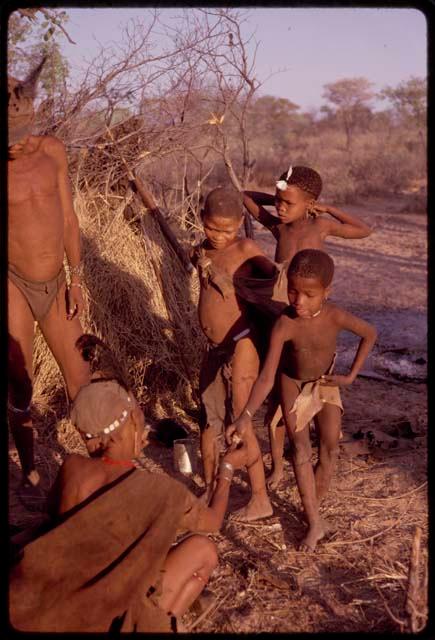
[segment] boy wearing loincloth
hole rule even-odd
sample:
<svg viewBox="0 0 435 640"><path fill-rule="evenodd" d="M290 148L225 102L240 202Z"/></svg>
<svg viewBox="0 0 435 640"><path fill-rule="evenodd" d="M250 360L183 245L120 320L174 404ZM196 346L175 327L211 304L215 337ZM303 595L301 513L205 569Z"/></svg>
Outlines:
<svg viewBox="0 0 435 640"><path fill-rule="evenodd" d="M259 358L255 343L255 329L248 315L246 305L235 293L234 278L260 273L270 276L276 271L274 265L251 239L237 237L243 220L243 208L242 195L233 189L219 187L209 193L201 213L206 240L192 251L192 262L198 270L200 282L200 294L198 306L199 322L208 342L200 373L201 414L200 419L200 443L206 487L205 500L212 492L220 447L223 441L225 425L239 416L248 398L259 369ZM248 469L252 493L251 500L238 516L242 518L255 519L271 515L272 509L266 490L263 464L258 443L253 429L249 428L245 435L251 448L256 451L256 463Z"/></svg>
<svg viewBox="0 0 435 640"><path fill-rule="evenodd" d="M325 535L326 526L319 514L319 504L327 492L337 459L341 424L342 406L338 386L348 386L354 381L375 342L377 330L371 325L327 301L331 288L334 264L329 255L318 249L305 249L295 254L288 268L288 297L290 305L281 315L274 325L264 366L252 390L248 401L238 420L226 430L227 440L231 441L232 435L237 431L241 437L250 426L253 416L272 389L277 371L280 365L279 379L281 407L287 432L292 448L292 463L308 526L308 530L299 548L304 551L313 551L318 541ZM361 338L354 360L347 375L330 374L335 356L337 335L343 330L350 331ZM319 458L314 471L311 462L311 447L309 433L309 422L315 415L319 438Z"/></svg>
<svg viewBox="0 0 435 640"><path fill-rule="evenodd" d="M208 508L182 484L164 474L151 473L140 467L137 458L146 444L148 432L142 411L125 381L118 377L115 367L107 367L94 375L91 382L80 389L72 406L71 418L86 444L92 458L76 454L67 456L60 470L50 495L50 510L56 517L55 528L25 547L24 556L11 572L10 601L11 623L20 631L113 631L116 624L123 631L165 632L180 628L179 619L201 593L218 562L215 542L199 532L218 532L225 514L234 470L249 462L247 445L227 452L220 463L216 487ZM93 336L84 335L79 340L79 348L88 352L104 344ZM191 532L174 545L177 533Z"/></svg>
<svg viewBox="0 0 435 640"><path fill-rule="evenodd" d="M323 249L325 239L330 236L351 239L361 239L370 235L372 231L363 221L331 205L317 203L322 187L322 177L312 168L304 166L290 166L287 172L283 173L277 182L275 196L260 192L244 191L244 204L252 216L271 231L277 242L274 260L279 263L290 261L297 251L308 248ZM272 472L267 481L269 488L276 488L282 476L283 470L283 458L284 430L282 421L276 411L279 393L275 389L270 400L265 422L269 428L272 457ZM262 205L275 206L278 216L272 215ZM318 215L326 213L330 216Z"/></svg>
<svg viewBox="0 0 435 640"><path fill-rule="evenodd" d="M33 373L32 369L34 326L37 322L59 366L65 381L69 397L73 399L80 387L89 380L89 369L74 347L75 342L82 332L78 316L83 309L83 299L81 289L82 268L80 258L80 235L78 221L73 209L65 148L62 142L54 137L32 135L34 116L33 102L37 80L44 61L23 81L8 77L8 312L9 422L21 463L23 479L30 488L38 486L40 479L34 463L34 447L31 408ZM64 252L68 260L71 282L67 289L63 264Z"/></svg>

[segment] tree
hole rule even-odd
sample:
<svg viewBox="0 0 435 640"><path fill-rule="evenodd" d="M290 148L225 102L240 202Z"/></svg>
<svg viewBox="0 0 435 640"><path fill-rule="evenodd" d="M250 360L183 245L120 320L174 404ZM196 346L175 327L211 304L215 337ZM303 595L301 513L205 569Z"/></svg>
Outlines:
<svg viewBox="0 0 435 640"><path fill-rule="evenodd" d="M407 80L402 82L396 87L387 86L380 92L379 97L390 101L397 117L402 124L413 125L419 128L424 128L426 125L427 101L427 88L426 79L420 77L412 76Z"/></svg>
<svg viewBox="0 0 435 640"><path fill-rule="evenodd" d="M323 97L335 107L335 116L342 122L346 136L346 150L350 149L354 132L357 126L366 128L371 116L371 111L369 105L370 101L374 98L375 94L371 89L372 83L363 77L357 77L355 78L347 78L339 80L333 83L325 84L324 89ZM326 106L325 112L329 113L330 107Z"/></svg>

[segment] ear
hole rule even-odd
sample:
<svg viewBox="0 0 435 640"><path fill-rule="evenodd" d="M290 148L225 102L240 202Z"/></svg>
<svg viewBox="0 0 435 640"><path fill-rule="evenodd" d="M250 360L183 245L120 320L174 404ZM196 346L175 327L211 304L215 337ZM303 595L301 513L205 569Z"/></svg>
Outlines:
<svg viewBox="0 0 435 640"><path fill-rule="evenodd" d="M240 229L244 221L244 215L243 213L240 219L240 221L238 225L237 229Z"/></svg>
<svg viewBox="0 0 435 640"><path fill-rule="evenodd" d="M31 71L25 80L20 83L17 88L21 95L27 98L34 99L36 96L36 86L41 72L46 60L46 56L44 56L41 61L36 68Z"/></svg>
<svg viewBox="0 0 435 640"><path fill-rule="evenodd" d="M326 287L324 291L324 300L328 299L332 291L332 285L330 285Z"/></svg>

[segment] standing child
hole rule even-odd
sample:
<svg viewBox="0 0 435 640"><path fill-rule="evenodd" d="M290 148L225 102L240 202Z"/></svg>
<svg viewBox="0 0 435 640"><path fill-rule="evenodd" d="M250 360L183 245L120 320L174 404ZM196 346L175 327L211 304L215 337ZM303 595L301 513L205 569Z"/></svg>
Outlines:
<svg viewBox="0 0 435 640"><path fill-rule="evenodd" d="M270 230L277 241L275 256L277 262L290 261L298 251L309 248L323 249L325 239L329 236L341 237L348 239L361 239L371 235L371 229L359 219L333 206L316 202L322 188L322 180L319 174L310 167L300 166L290 167L287 172L283 173L277 183L275 196L266 193L244 191L244 204L253 217ZM269 428L272 458L272 472L268 479L268 486L275 489L283 474L283 456L284 434L283 421L279 422L280 412L276 413L278 396L276 389L271 397L265 421ZM275 205L278 217L271 214L262 205ZM317 215L324 213L334 218Z"/></svg>
<svg viewBox="0 0 435 640"><path fill-rule="evenodd" d="M228 442L236 431L243 437L246 430L250 428L252 418L273 387L277 370L281 360L279 377L281 406L286 428L292 447L292 463L309 530L298 548L303 551L313 551L318 541L325 535L326 527L319 514L319 503L327 492L337 459L341 422L342 407L338 385L348 386L354 381L376 340L376 331L373 326L327 301L331 288L334 264L329 255L322 251L314 249L307 249L296 253L288 268L288 297L290 305L278 319L272 331L268 353L262 370L252 390L247 403L239 418L226 431ZM348 375L334 375L330 374L335 356L337 335L344 329L362 337ZM311 448L308 424L316 414L319 437L319 459L314 471L311 462Z"/></svg>
<svg viewBox="0 0 435 640"><path fill-rule="evenodd" d="M198 270L200 279L200 294L198 308L199 322L208 342L200 374L201 415L200 420L201 438L200 442L206 487L206 499L212 494L221 443L224 441L224 427L241 414L259 370L259 359L255 343L255 331L245 305L235 292L234 279L239 276L252 276L258 272L270 277L275 271L275 266L261 251L254 241L237 237L243 220L243 196L233 189L219 187L209 193L201 213L206 240L193 251L192 262ZM252 493L251 501L238 517L251 520L272 515L272 507L266 492L264 469L259 446L251 425L245 437L250 456L255 462L248 470Z"/></svg>

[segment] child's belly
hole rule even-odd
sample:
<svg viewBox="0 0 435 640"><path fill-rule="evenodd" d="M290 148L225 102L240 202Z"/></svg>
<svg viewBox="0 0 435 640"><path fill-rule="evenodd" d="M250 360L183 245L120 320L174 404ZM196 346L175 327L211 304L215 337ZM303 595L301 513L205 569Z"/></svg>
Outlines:
<svg viewBox="0 0 435 640"><path fill-rule="evenodd" d="M222 295L209 287L207 290L202 290L200 296L198 311L199 321L202 329L207 338L214 344L220 344L229 340L236 336L242 331L249 327L249 323L244 313L244 309L239 304L238 299L234 296L230 296L224 299Z"/></svg>
<svg viewBox="0 0 435 640"><path fill-rule="evenodd" d="M318 349L314 350L309 348L289 349L284 351L280 365L280 371L290 377L300 380L311 380L320 378L329 368L333 361L335 353L335 344L326 348Z"/></svg>

